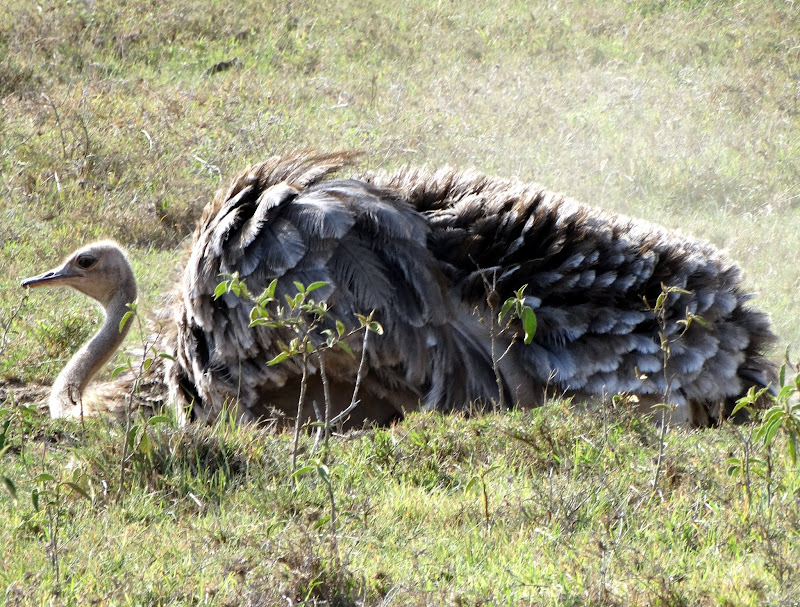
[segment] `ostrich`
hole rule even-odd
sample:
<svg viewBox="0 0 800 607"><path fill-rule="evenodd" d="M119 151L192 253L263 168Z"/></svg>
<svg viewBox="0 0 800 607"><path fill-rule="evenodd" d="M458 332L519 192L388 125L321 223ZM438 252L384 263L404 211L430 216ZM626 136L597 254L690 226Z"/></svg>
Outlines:
<svg viewBox="0 0 800 607"><path fill-rule="evenodd" d="M503 400L512 406L535 407L554 394L588 402L619 393L637 395L643 407L665 400L676 406L676 419L692 426L708 426L731 412L734 401L753 386L770 386L776 372L763 353L775 342L767 315L746 305L753 295L742 291L740 269L713 246L636 219L610 214L520 180L493 178L472 170L409 168L337 178L333 175L352 163L351 154L298 154L272 158L239 174L202 212L159 348L171 356L150 369L162 398L200 419L213 420L226 408L245 421L295 414L303 371L301 356L273 366L267 364L292 337L285 328L249 327L253 301L230 293L214 298L221 275L237 273L252 293L259 293L276 278L278 298L296 293L295 283L325 282L314 296L328 302L330 317L319 331L340 320L349 330L357 326L354 314L372 312L385 330L366 347L359 408L350 414L351 424L386 423L413 409L452 411ZM58 268L22 282L25 287L68 285L100 302L107 316L100 330L69 362L54 383L48 406L53 417L103 410L102 402L131 390L120 382L91 397L85 390L92 377L120 345L128 328L119 329L127 304L136 298L136 284L125 253L117 244L106 240L78 249ZM327 350L325 362L333 411L343 411L350 402L362 352L361 338L353 333L348 342L354 354ZM525 284L524 302L534 310L539 324L532 343L523 344L517 319L504 328L496 324L498 305ZM312 403L323 403L323 382L313 356L307 360L307 416L313 416ZM672 287L659 323L652 309L665 287ZM318 331L310 336L319 344L323 339ZM661 334L670 348L665 357Z"/></svg>

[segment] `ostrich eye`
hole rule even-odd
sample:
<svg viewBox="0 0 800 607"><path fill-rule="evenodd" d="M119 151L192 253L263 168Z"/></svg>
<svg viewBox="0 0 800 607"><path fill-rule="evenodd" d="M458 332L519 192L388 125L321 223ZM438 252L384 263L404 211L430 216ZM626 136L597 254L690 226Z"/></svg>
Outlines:
<svg viewBox="0 0 800 607"><path fill-rule="evenodd" d="M90 255L82 255L78 257L76 262L79 267L83 269L88 269L96 263L96 259Z"/></svg>

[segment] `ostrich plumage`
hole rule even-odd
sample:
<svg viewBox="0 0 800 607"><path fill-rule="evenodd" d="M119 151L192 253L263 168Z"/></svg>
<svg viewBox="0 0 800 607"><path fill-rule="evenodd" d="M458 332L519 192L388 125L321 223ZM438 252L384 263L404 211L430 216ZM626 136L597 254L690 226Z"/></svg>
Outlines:
<svg viewBox="0 0 800 607"><path fill-rule="evenodd" d="M490 329L496 305L526 284L525 301L536 312L538 327L532 343L522 344L517 320L495 337L496 352L505 353L498 365L505 403L523 407L537 406L552 394L593 402L618 393L637 395L645 404L667 399L677 407L676 419L702 427L729 413L736 399L753 386L766 386L774 381L774 365L763 356L775 340L767 315L747 304L753 295L743 291L739 266L711 245L637 219L610 214L520 180L489 177L473 170L408 168L336 178L353 156L300 154L273 158L242 173L206 207L196 229L181 283L173 296L170 324L158 347L172 356L152 371L169 403L202 419L215 419L225 407L247 420L295 414L302 370L300 356L273 366L266 365L292 337L285 329L249 326L253 302L230 293L216 300L214 293L222 274L237 273L252 293L259 293L275 278L278 298L295 293L294 283L326 282L314 297L327 300L331 315L326 327L339 320L349 328L357 326L354 314L374 311L385 332L369 341L359 409L351 413L351 423L386 422L414 409L461 410L498 401L498 385L492 363ZM99 365L109 357L122 338L107 334L97 342L106 349L89 362L86 347L70 363L54 385L63 395L51 397L51 413L63 416L75 402L91 410L80 394ZM352 336L348 342L355 355L329 350L325 359L334 413L349 405L360 358L361 336ZM90 245L55 270L25 282L29 286L67 283L104 304L109 327L120 307L58 271L75 266L88 248L96 262L101 254ZM313 356L309 361L308 417L323 399L319 370ZM664 286L682 289L668 295L662 328L651 310ZM670 343L665 373L660 330Z"/></svg>

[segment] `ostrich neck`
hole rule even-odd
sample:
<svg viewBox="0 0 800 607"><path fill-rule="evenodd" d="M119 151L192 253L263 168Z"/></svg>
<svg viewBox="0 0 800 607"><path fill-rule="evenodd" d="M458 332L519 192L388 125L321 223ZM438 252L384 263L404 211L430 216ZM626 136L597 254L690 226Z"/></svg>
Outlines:
<svg viewBox="0 0 800 607"><path fill-rule="evenodd" d="M76 352L58 376L53 385L49 401L51 417L60 417L79 416L83 413L81 398L86 387L97 372L114 354L124 339L132 323L128 321L120 331L120 322L128 310L127 304L131 303L136 299L137 291L135 281L131 272L130 277L125 279L104 308L105 314L104 323L96 334Z"/></svg>

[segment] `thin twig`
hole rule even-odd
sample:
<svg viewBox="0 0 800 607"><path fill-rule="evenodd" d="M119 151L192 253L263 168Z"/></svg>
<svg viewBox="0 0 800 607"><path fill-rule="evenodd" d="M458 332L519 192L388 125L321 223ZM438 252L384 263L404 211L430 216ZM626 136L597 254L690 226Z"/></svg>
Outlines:
<svg viewBox="0 0 800 607"><path fill-rule="evenodd" d="M368 318L364 328L364 336L362 344L362 349L361 358L357 374L356 381L350 405L346 409L330 420L330 426L336 424L338 432L341 433L343 429L341 425L342 420L358 405L359 401L357 398L363 376L367 352L369 334L370 332L368 325L372 321L374 310Z"/></svg>
<svg viewBox="0 0 800 607"><path fill-rule="evenodd" d="M321 380L322 380L325 404L324 419L324 445L325 449L322 460L326 463L328 454L330 433L331 406L332 408L328 379L325 367L324 356L324 351L318 351L317 356L319 363Z"/></svg>
<svg viewBox="0 0 800 607"><path fill-rule="evenodd" d="M317 427L314 437L314 442L311 449L312 454L316 453L323 433L324 425L324 415L319 408L316 400L312 400L312 406L318 423L320 423L323 425Z"/></svg>
<svg viewBox="0 0 800 607"><path fill-rule="evenodd" d="M494 409L495 413L503 410L504 406L504 390L502 378L499 369L499 360L507 354L513 344L513 340L502 356L498 358L496 353L498 332L497 331L497 324L500 319L496 319L497 293L497 281L496 268L492 272L492 280L491 284L486 277L485 272L479 268L479 270L484 286L487 295L486 300L489 310L490 324L489 322L490 340L490 353L492 361L493 372L495 376L498 393L498 397L494 404Z"/></svg>
<svg viewBox="0 0 800 607"><path fill-rule="evenodd" d="M297 412L295 420L292 455L292 475L297 471L297 460L301 422L307 384L307 363L308 355L304 347L302 358L302 373L300 394L298 400Z"/></svg>
<svg viewBox="0 0 800 607"><path fill-rule="evenodd" d="M652 483L653 487L653 495L660 493L659 484L659 478L662 467L665 450L665 437L672 418L673 408L669 405L671 380L668 369L668 365L671 353L670 346L666 332L666 323L667 303L671 290L662 284L663 301L657 303L651 310L659 327L659 335L663 357L662 369L664 382L664 399L661 418L661 425L659 435L659 450ZM667 414L667 407L670 408L668 421ZM645 298L645 304L649 307Z"/></svg>

